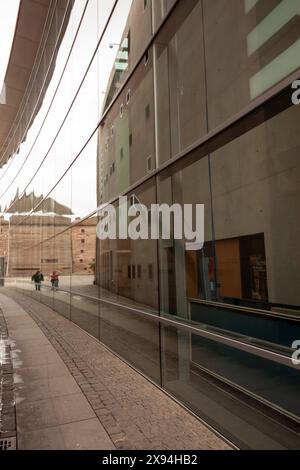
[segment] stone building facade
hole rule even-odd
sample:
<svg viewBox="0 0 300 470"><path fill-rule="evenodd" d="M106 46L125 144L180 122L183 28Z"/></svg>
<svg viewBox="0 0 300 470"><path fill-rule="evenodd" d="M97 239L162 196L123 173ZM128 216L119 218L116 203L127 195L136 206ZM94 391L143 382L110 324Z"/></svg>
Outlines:
<svg viewBox="0 0 300 470"><path fill-rule="evenodd" d="M79 224L72 227L72 272L75 274L93 274L94 270L96 254L96 228L97 220L95 216L89 219L84 221Z"/></svg>
<svg viewBox="0 0 300 470"><path fill-rule="evenodd" d="M7 275L10 277L30 277L39 268L46 276L55 270L59 271L63 274L71 274L72 269L71 242L70 231L62 231L70 226L71 220L69 217L44 215L46 216L37 215L32 216L21 223L24 216L15 215L10 218L10 224L11 228L9 236L9 247L10 253L9 262L7 268ZM61 232L60 236L55 235ZM41 243L43 239L45 242Z"/></svg>
<svg viewBox="0 0 300 470"><path fill-rule="evenodd" d="M10 255L5 274L10 277L28 277L39 268L47 276L54 271L60 271L62 275L79 274L93 274L94 269L96 246L96 218L89 219L67 230L71 225L71 221L69 217L47 215L43 216L35 215L20 223L24 216L12 216L9 221L13 230L9 231L9 222L0 218L0 230L7 230L7 238L1 238L0 257L4 256L6 261L8 250L10 250Z"/></svg>
<svg viewBox="0 0 300 470"><path fill-rule="evenodd" d="M8 254L8 247L9 227L9 222L2 217L0 217L0 235L1 233L0 240L0 262L1 266L0 269L4 271L5 274L6 270Z"/></svg>

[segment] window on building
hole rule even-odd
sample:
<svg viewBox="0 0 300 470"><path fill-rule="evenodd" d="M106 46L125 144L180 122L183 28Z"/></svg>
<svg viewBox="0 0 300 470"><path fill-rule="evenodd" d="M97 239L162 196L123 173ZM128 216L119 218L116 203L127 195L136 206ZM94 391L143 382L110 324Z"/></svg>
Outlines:
<svg viewBox="0 0 300 470"><path fill-rule="evenodd" d="M137 278L140 279L141 279L142 275L142 268L140 264L138 264L137 267Z"/></svg>

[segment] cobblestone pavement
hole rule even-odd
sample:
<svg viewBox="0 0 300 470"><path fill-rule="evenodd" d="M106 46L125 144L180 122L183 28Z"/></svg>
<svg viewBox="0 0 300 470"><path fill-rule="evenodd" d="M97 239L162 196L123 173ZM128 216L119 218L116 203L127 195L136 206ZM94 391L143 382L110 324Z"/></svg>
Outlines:
<svg viewBox="0 0 300 470"><path fill-rule="evenodd" d="M182 449L218 449L223 450L230 449L229 445L225 442L173 400L108 350L101 344L71 322L58 314L48 307L36 301L13 289L5 288L0 291L21 305L37 324L56 350L83 392L102 425L117 449L171 450Z"/></svg>
<svg viewBox="0 0 300 470"><path fill-rule="evenodd" d="M2 443L0 450L6 446L5 442L11 442L11 438L16 439L16 422L15 407L14 390L13 371L10 342L9 340L6 322L2 312L0 309L0 438Z"/></svg>

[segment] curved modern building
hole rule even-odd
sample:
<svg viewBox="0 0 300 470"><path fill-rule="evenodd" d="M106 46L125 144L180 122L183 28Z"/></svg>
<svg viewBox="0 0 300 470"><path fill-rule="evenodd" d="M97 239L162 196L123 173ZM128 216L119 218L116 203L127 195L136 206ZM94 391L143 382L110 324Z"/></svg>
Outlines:
<svg viewBox="0 0 300 470"><path fill-rule="evenodd" d="M0 255L4 283L46 304L79 325L241 449L298 449L300 444L299 366L292 357L300 340L300 164L300 106L292 104L293 83L300 78L300 1L294 0L111 0L41 1L21 0L19 19L6 78L7 104L0 106L0 204L3 212L0 221ZM97 228L109 203L120 217L119 197L127 198L128 226L143 204L149 216L153 204L170 207L168 236L160 239L119 235L100 240ZM176 236L174 207L190 206L194 217L197 205L204 205L204 248ZM41 291L35 291L30 277L39 268L46 278ZM59 290L50 290L51 273L59 272ZM26 18L39 15L34 30L30 30ZM25 55L25 38L31 48ZM191 217L189 231L196 230Z"/></svg>

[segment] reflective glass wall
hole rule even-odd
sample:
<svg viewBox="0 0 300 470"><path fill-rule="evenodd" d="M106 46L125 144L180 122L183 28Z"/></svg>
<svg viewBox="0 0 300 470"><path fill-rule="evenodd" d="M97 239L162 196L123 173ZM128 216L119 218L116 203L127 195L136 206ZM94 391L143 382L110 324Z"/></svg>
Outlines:
<svg viewBox="0 0 300 470"><path fill-rule="evenodd" d="M2 215L0 222L0 257L5 285L20 289L34 299L46 304L97 338L144 374L169 392L240 448L299 448L300 410L297 397L300 385L299 368L291 361L293 341L300 339L299 232L300 167L298 163L300 106L292 106L290 85L299 70L299 0L178 0L88 0L63 4L66 15L61 41L56 43L58 20L54 17L56 33L45 38L45 51L49 50L51 67L44 71L44 93L27 133L21 136L19 149L0 170L0 200ZM169 237L160 240L123 238L100 240L96 233L101 221L98 207L109 202L120 212L118 197L125 196L132 215L142 203L149 214L153 204L204 205L204 247L190 247L186 238L176 239L173 214ZM40 96L33 92L30 111Z"/></svg>

